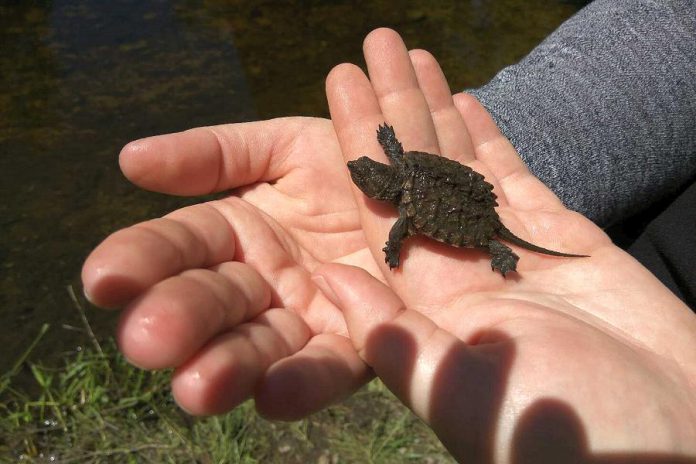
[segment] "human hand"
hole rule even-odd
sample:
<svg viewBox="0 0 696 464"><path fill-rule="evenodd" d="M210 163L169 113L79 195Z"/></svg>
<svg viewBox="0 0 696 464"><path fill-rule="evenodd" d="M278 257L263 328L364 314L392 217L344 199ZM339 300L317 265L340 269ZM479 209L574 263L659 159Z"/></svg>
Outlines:
<svg viewBox="0 0 696 464"><path fill-rule="evenodd" d="M83 267L83 283L89 299L99 306L124 308L117 337L120 349L131 362L145 368L176 367L171 386L178 404L197 415L225 412L253 395L258 409L269 417L291 419L309 414L353 392L371 376L347 339L342 314L318 291L309 276L320 263L343 262L379 273L364 240L348 177L330 121L324 119L287 118L268 121L203 128L139 140L126 146L119 157L123 173L137 185L154 191L183 195L194 195L234 189L230 197L177 210L161 219L144 222L114 233L93 251Z"/></svg>
<svg viewBox="0 0 696 464"><path fill-rule="evenodd" d="M382 267L388 286L356 268L330 264L315 270L315 279L334 303L344 311L350 336L361 357L399 398L432 427L455 458L467 462L692 462L696 448L696 317L637 261L615 246L599 228L576 213L568 211L550 191L530 173L482 107L471 97L460 93L453 99L436 61L424 51L407 52L400 38L393 31L379 30L368 36L365 47L370 80L356 66L342 65L333 70L326 83L333 123L346 161L365 154L385 162L373 132L383 120L394 126L405 149L444 154L472 166L494 185L502 221L517 235L540 246L565 252L589 254L591 258L556 258L519 250L518 276L505 278L491 271L489 257L483 252L453 248L427 239L411 238L406 242L400 269L390 272L382 261L382 247L396 216L395 208L366 198L359 190L354 189L367 242Z"/></svg>

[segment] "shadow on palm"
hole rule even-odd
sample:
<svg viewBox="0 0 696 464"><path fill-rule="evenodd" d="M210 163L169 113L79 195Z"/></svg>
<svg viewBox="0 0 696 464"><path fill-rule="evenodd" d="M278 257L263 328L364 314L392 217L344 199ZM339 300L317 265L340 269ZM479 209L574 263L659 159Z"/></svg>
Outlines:
<svg viewBox="0 0 696 464"><path fill-rule="evenodd" d="M430 401L425 414L427 422L434 428L442 442L458 461L475 463L508 462L515 464L570 463L597 464L621 464L625 463L648 464L684 464L696 462L692 457L660 451L634 451L627 445L628 452L614 447L612 451L595 451L603 448L601 443L590 444L592 417L583 419L578 411L582 411L587 407L552 391L524 399L516 398L518 371L529 367L519 368L519 357L525 355L525 343L516 341L503 330L486 330L475 335L479 343L472 345L461 343L451 346L435 367L430 388ZM402 355L402 368L396 383L404 386L421 381L416 374L422 349L409 333L393 326L373 331L365 347L365 357L372 358L378 355L377 350L398 350ZM396 393L409 404L418 403L417 395L406 390ZM620 435L626 431L617 425L615 434ZM509 443L501 454L500 441ZM511 418L511 394L515 415ZM577 378L577 385L581 386L582 380Z"/></svg>

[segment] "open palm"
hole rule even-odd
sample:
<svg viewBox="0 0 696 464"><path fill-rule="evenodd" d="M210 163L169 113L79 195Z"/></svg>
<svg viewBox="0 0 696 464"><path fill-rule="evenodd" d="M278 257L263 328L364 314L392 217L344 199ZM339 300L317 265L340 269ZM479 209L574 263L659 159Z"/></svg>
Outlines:
<svg viewBox="0 0 696 464"><path fill-rule="evenodd" d="M498 195L502 221L517 235L543 247L571 253L589 254L589 258L555 258L518 249L518 275L505 278L491 271L488 256L482 252L456 249L424 239L409 239L402 253L402 264L396 272L382 268L388 284L379 283L364 271L330 264L317 271L320 286L345 313L351 338L362 357L405 403L430 424L455 457L468 462L676 462L673 453L696 454L696 317L634 259L613 245L596 225L563 207L551 191L529 173L508 141L502 136L484 109L471 97L461 94L452 98L438 65L428 53L414 50L409 55L397 34L383 29L368 37L366 55L370 80L357 68L346 64L334 69L328 80L328 95L334 123L346 161L368 153L376 160L386 162L376 140L357 135L371 132L384 120L393 125L405 149L439 153L468 164L486 176ZM393 207L368 199L355 189L365 235L376 258L397 215Z"/></svg>

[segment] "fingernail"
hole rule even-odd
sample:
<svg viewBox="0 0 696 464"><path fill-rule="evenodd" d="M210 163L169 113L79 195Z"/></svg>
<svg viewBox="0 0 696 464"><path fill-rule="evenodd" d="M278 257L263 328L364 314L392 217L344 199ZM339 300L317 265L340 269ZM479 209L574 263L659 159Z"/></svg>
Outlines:
<svg viewBox="0 0 696 464"><path fill-rule="evenodd" d="M84 296L85 298L90 304L94 305L94 303L91 296L89 291L88 290L84 285L82 288L83 297Z"/></svg>
<svg viewBox="0 0 696 464"><path fill-rule="evenodd" d="M313 275L311 278L324 295L331 301L336 305L340 306L340 300L323 275Z"/></svg>

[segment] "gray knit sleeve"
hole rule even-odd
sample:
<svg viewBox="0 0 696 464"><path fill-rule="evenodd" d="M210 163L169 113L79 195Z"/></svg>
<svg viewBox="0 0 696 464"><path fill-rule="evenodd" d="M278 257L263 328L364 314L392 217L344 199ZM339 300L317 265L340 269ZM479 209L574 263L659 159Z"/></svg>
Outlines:
<svg viewBox="0 0 696 464"><path fill-rule="evenodd" d="M602 226L620 220L686 185L696 177L696 2L692 0L595 0L562 25L518 64L505 68L489 83L472 92L491 113L504 134L509 138L533 173L555 191L568 207L586 215Z"/></svg>

